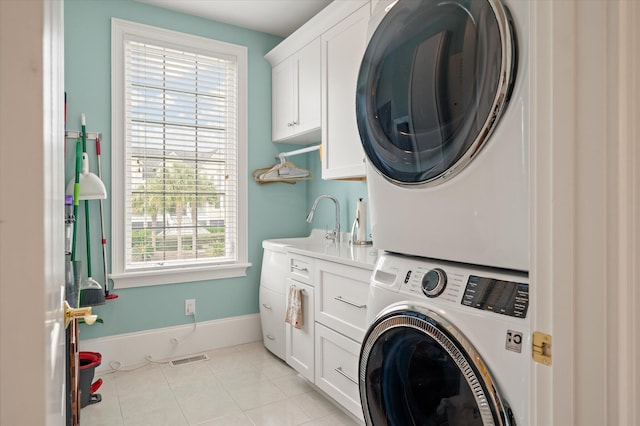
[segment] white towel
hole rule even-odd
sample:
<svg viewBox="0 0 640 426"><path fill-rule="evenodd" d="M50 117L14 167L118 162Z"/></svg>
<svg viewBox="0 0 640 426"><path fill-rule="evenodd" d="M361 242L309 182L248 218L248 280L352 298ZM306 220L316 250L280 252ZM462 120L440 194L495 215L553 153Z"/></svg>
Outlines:
<svg viewBox="0 0 640 426"><path fill-rule="evenodd" d="M291 324L295 328L300 329L303 325L303 315L302 308L303 310L302 299L302 291L304 290L298 288L294 285L289 287L285 322Z"/></svg>

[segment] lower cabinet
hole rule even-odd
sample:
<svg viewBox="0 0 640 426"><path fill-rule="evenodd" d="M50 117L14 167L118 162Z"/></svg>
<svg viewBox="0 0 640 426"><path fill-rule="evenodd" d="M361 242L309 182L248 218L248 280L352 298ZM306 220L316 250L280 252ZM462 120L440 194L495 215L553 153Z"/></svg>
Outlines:
<svg viewBox="0 0 640 426"><path fill-rule="evenodd" d="M370 270L298 255L292 255L284 298L285 310L288 303L289 289L294 286L301 290L302 304L302 327L298 329L287 323L285 329L285 361L298 372L357 418L363 420L359 395L358 370L360 347L366 325L366 307L369 284ZM265 336L265 346L269 338ZM266 296L260 300L268 300Z"/></svg>
<svg viewBox="0 0 640 426"><path fill-rule="evenodd" d="M302 327L298 329L287 323L285 331L286 334L285 339L286 362L296 370L304 377L314 383L314 287L289 279L286 293L286 297L288 297L290 287L294 286L302 290Z"/></svg>
<svg viewBox="0 0 640 426"><path fill-rule="evenodd" d="M285 359L285 327L281 326L284 320L285 302L283 299L283 294L262 286L259 291L260 310L260 314L262 325L263 339L265 347L281 359Z"/></svg>
<svg viewBox="0 0 640 426"><path fill-rule="evenodd" d="M360 344L316 322L315 339L315 384L359 419L364 420L359 396L358 371Z"/></svg>

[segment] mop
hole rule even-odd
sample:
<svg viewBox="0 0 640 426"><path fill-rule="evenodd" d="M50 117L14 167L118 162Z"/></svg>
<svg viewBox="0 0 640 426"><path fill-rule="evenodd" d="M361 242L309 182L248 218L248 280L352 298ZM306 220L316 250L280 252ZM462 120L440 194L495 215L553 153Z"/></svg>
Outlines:
<svg viewBox="0 0 640 426"><path fill-rule="evenodd" d="M89 208L89 204L88 200L84 200L87 255L87 263L88 279L81 284L80 293L80 307L100 305L105 303L105 296L102 288L99 283L92 278L91 252L90 223L89 219L90 215ZM88 162L86 151L86 118L84 112L82 115L81 129L82 143L82 155L83 167L86 160Z"/></svg>
<svg viewBox="0 0 640 426"><path fill-rule="evenodd" d="M78 218L79 210L79 203L80 173L82 161L82 153L81 142L80 138L76 138L75 176L73 188L73 214L74 220ZM74 263L76 260L76 252L77 230L77 226L74 225L73 229L72 238L72 242L71 259Z"/></svg>
<svg viewBox="0 0 640 426"><path fill-rule="evenodd" d="M119 296L116 294L109 294L109 287L107 271L107 258L106 241L104 221L104 214L103 199L99 200L101 227L101 234L102 238L101 242L102 246L103 263L104 279L104 296L106 300L116 299ZM101 142L99 137L96 137L96 151L98 172L98 176L100 180L102 180L101 167Z"/></svg>

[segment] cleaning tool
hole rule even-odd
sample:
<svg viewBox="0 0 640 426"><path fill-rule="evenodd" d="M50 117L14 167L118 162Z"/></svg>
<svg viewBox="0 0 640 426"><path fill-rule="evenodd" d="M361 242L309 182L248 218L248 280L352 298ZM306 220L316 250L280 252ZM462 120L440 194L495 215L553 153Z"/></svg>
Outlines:
<svg viewBox="0 0 640 426"><path fill-rule="evenodd" d="M73 281L71 284L73 287L72 292L66 293L72 297L72 302L69 302L72 307L77 308L79 307L79 286L81 266L81 262L76 259L77 249L76 251L77 231L76 221L79 213L79 188L81 164L82 153L81 142L80 138L76 138L75 174L74 183L72 188L73 200L73 211L74 225L72 229L71 259L71 263L73 267Z"/></svg>
<svg viewBox="0 0 640 426"><path fill-rule="evenodd" d="M92 278L91 249L89 200L85 198L84 202L85 216L86 242L87 254L87 265L88 279L81 284L80 293L80 307L100 305L105 303L105 298L103 290L99 283ZM87 164L86 169L88 175L88 158L86 148L86 117L83 112L81 126L83 172L85 172L85 160ZM82 183L80 189L82 193ZM101 180L98 178L101 184ZM106 189L105 196L106 198Z"/></svg>
<svg viewBox="0 0 640 426"><path fill-rule="evenodd" d="M104 221L104 213L103 200L102 198L99 200L100 204L99 208L100 210L101 232L101 238L103 260L104 282L104 289L105 299L109 300L117 298L119 296L116 294L109 294L109 285L107 271L107 256L106 241ZM96 150L98 173L98 177L102 182L101 163L101 142L99 137L96 137Z"/></svg>
<svg viewBox="0 0 640 426"><path fill-rule="evenodd" d="M105 199L107 195L105 186L100 178L89 171L89 164L86 146L87 133L86 132L86 119L85 114L82 114L82 128L78 138L76 138L76 159L75 180L70 182L67 186L66 191L67 194L73 194L73 207L74 217L77 224L79 205L79 200L84 200L85 215L88 273L88 279L80 284L79 293L79 302L78 306L90 306L104 304L104 293L102 288L99 283L92 278L90 225L89 218L89 205L88 200L101 199ZM76 243L77 237L77 230L78 226L73 226L72 254L72 261L76 261L77 251Z"/></svg>
<svg viewBox="0 0 640 426"><path fill-rule="evenodd" d="M78 355L79 361L79 374L81 405L81 409L88 405L94 404L102 401L102 396L96 393L104 381L100 378L93 383L93 380L96 368L101 365L102 355L97 352L80 351Z"/></svg>
<svg viewBox="0 0 640 426"><path fill-rule="evenodd" d="M75 173L75 177L73 185L69 184L67 188L67 193L71 192L73 194L73 214L74 220L77 220L79 211L80 173L82 165L82 150L80 138L76 138L76 150ZM73 227L72 239L71 260L76 262L76 254L77 226ZM71 191L69 190L71 186Z"/></svg>

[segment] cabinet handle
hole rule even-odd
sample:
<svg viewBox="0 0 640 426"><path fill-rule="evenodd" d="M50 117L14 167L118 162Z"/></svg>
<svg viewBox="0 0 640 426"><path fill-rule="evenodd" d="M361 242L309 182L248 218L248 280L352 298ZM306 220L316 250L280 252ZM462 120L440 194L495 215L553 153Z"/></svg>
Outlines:
<svg viewBox="0 0 640 426"><path fill-rule="evenodd" d="M272 310L272 309L271 305L270 305L263 303L262 305L265 309Z"/></svg>
<svg viewBox="0 0 640 426"><path fill-rule="evenodd" d="M293 123L289 122L288 124L287 122L287 127L292 127L293 125Z"/></svg>
<svg viewBox="0 0 640 426"><path fill-rule="evenodd" d="M336 300L342 302L360 309L364 309L367 307L366 304L359 304L348 300L343 298L342 296L338 296L334 298Z"/></svg>
<svg viewBox="0 0 640 426"><path fill-rule="evenodd" d="M291 269L294 270L302 272L309 272L307 268L305 267L300 267L294 264L294 265L291 266Z"/></svg>
<svg viewBox="0 0 640 426"><path fill-rule="evenodd" d="M344 372L341 366L338 367L333 370L335 371L350 381L357 385L358 383L357 381Z"/></svg>
<svg viewBox="0 0 640 426"><path fill-rule="evenodd" d="M267 334L266 336L268 339L273 341L276 340L274 336Z"/></svg>

